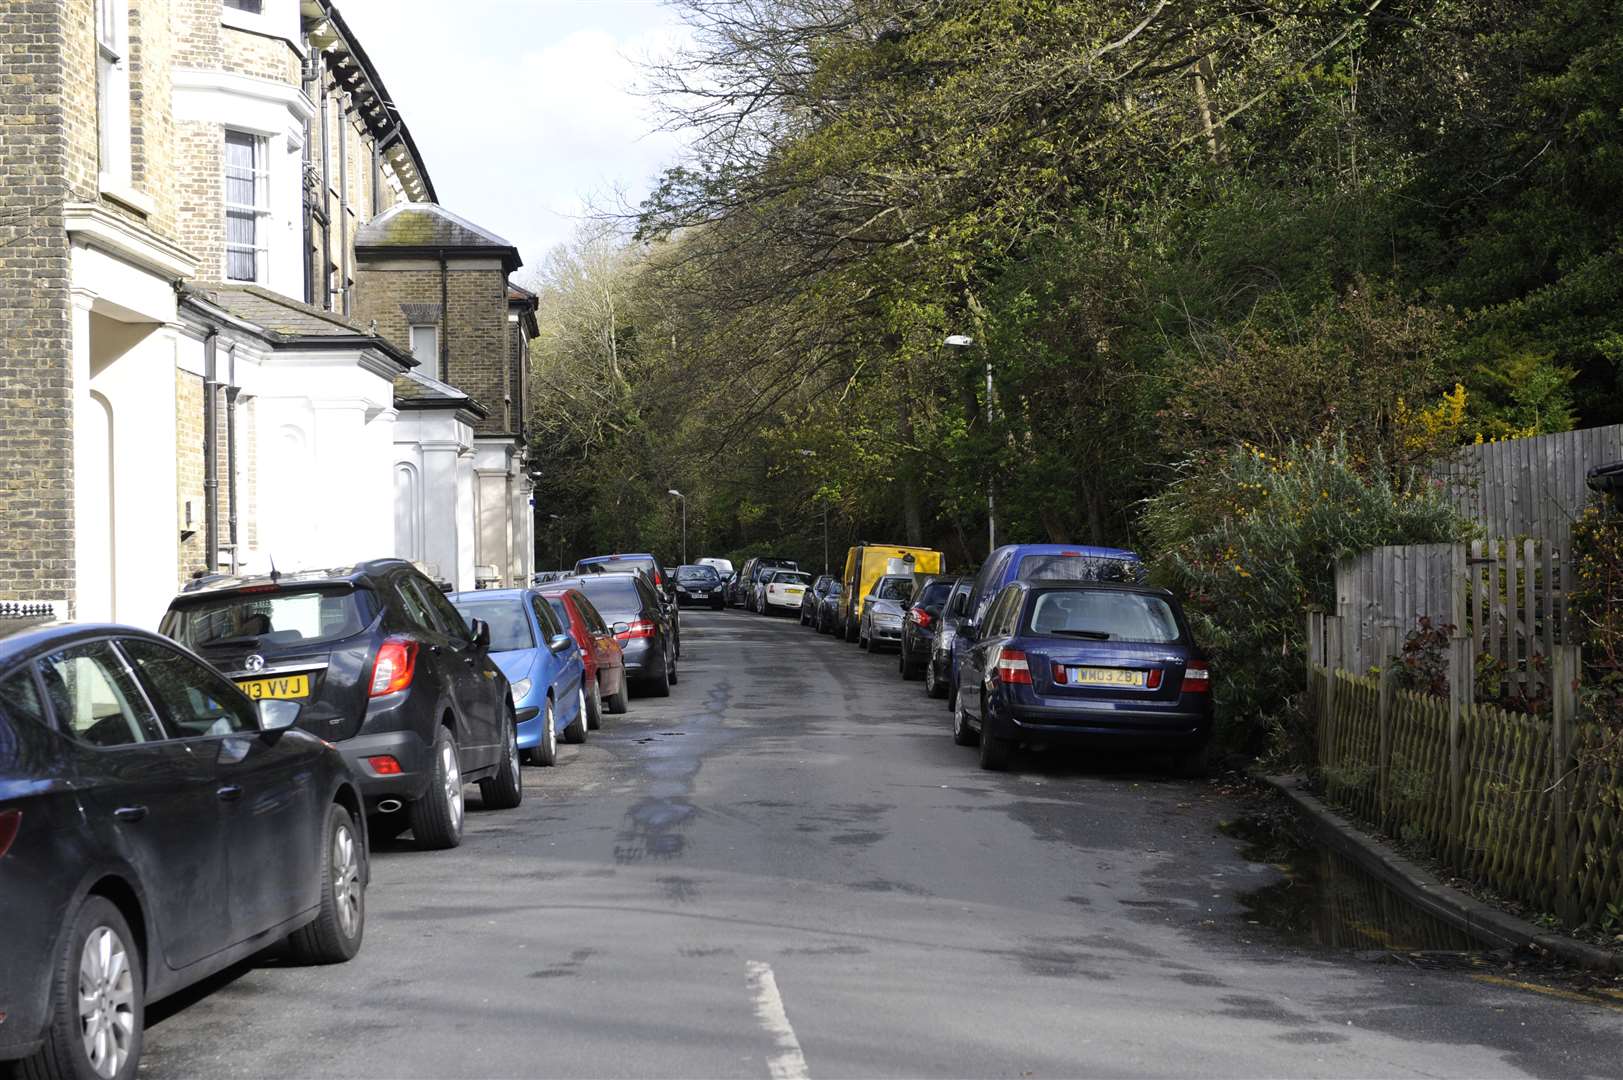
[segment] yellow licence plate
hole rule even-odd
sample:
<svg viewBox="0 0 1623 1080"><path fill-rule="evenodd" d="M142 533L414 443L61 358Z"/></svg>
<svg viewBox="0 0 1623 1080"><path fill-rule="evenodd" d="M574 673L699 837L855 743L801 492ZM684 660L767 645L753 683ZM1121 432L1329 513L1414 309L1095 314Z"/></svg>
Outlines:
<svg viewBox="0 0 1623 1080"><path fill-rule="evenodd" d="M241 681L236 684L247 696L254 700L271 699L288 699L303 698L309 696L309 684L307 675L290 676Z"/></svg>
<svg viewBox="0 0 1623 1080"><path fill-rule="evenodd" d="M1084 667L1070 668L1070 684L1077 685L1119 686L1144 687L1147 674L1142 670Z"/></svg>

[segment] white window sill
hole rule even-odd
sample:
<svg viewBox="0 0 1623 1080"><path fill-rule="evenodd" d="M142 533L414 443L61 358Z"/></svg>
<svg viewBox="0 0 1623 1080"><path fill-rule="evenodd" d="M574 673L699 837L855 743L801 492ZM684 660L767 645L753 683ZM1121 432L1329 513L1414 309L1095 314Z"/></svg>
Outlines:
<svg viewBox="0 0 1623 1080"><path fill-rule="evenodd" d="M98 188L100 195L128 209L148 217L156 211L156 204L152 197L134 188L127 183L109 176L99 177Z"/></svg>

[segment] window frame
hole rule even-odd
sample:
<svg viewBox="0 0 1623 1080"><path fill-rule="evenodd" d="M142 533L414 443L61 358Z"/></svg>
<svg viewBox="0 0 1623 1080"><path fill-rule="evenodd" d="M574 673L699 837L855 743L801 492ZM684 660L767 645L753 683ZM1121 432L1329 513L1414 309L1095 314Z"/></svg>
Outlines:
<svg viewBox="0 0 1623 1080"><path fill-rule="evenodd" d="M269 136L253 131L228 127L223 130L221 169L222 203L226 232L223 272L226 280L263 283L268 276L270 230L267 222L272 213L270 199ZM230 163L230 150L233 136L247 140L252 154L246 177L233 175L233 169L242 169ZM250 244L233 243L230 238L230 225L234 215L252 222L253 238ZM232 180L246 180L252 184L254 202L250 204L233 202L230 197ZM233 275L231 258L245 253L253 260L253 276L245 278Z"/></svg>
<svg viewBox="0 0 1623 1080"><path fill-rule="evenodd" d="M440 326L438 322L410 323L408 330L408 342L413 357L418 360L420 367L437 380L444 381L440 368ZM432 335L432 349L426 357L419 351L418 337L419 331L429 331Z"/></svg>
<svg viewBox="0 0 1623 1080"><path fill-rule="evenodd" d="M128 644L135 643L168 653L200 671L204 679L215 681L217 685L212 692L217 696L223 693L228 700L234 695L245 706L249 726L236 731L219 733L195 733L181 726L179 721L168 716L167 702L163 702L163 707L159 715L159 722L168 733L167 738L172 741L183 741L259 735L261 730L258 709L241 691L233 681L177 648L145 638L126 637L113 640L115 647L136 678L149 702L156 706L163 700L162 691L142 670L140 660L129 651Z"/></svg>
<svg viewBox="0 0 1623 1080"><path fill-rule="evenodd" d="M144 684L112 636L77 639L53 643L34 655L28 663L33 667L36 685L41 692L49 723L53 731L80 748L97 752L116 752L174 740L173 734L168 731L158 710L151 700ZM59 715L42 668L54 656L69 650L99 644L105 645L115 657L146 708L151 724L158 735L138 741L106 745L100 745L87 741L73 724Z"/></svg>
<svg viewBox="0 0 1623 1080"><path fill-rule="evenodd" d="M95 77L98 177L102 190L128 187L132 180L132 146L131 89L129 71L129 0L95 0L92 13L96 73Z"/></svg>

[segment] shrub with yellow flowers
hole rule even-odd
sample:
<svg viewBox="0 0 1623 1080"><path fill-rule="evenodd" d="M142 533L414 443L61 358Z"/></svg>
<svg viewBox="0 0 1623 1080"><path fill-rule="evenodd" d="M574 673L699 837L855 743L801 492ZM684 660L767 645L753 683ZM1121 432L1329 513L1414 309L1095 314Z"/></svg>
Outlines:
<svg viewBox="0 0 1623 1080"><path fill-rule="evenodd" d="M1298 760L1311 760L1312 726L1302 722L1296 697L1305 683L1305 613L1311 605L1333 610L1335 560L1379 545L1447 542L1467 537L1471 528L1449 506L1435 483L1413 470L1395 470L1351 452L1343 440L1322 439L1273 454L1243 443L1220 457L1185 463L1178 480L1148 503L1144 517L1155 578L1181 595L1200 643L1212 652L1219 733L1226 746L1253 751L1274 749Z"/></svg>

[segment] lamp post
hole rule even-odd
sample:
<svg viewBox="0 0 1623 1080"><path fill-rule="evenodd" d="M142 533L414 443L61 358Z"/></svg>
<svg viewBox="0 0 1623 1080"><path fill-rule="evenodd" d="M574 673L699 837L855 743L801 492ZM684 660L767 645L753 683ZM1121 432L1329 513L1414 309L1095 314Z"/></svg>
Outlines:
<svg viewBox="0 0 1623 1080"><path fill-rule="evenodd" d="M685 566L688 562L687 555L687 528L685 504L685 496L679 491L675 489L669 489L668 494L680 500L682 523L682 562Z"/></svg>
<svg viewBox="0 0 1623 1080"><path fill-rule="evenodd" d="M996 549L995 504L995 484L989 467L987 482L988 529L989 554ZM994 417L993 376L989 357L985 362L986 416L989 426ZM945 338L944 343L947 347L968 349L975 345L975 339L969 335L953 334Z"/></svg>
<svg viewBox="0 0 1623 1080"><path fill-rule="evenodd" d="M823 501L823 523L824 575L828 575L830 571L829 520L829 504L826 497ZM817 456L817 451L808 449L798 449L797 453L803 457L813 458Z"/></svg>

